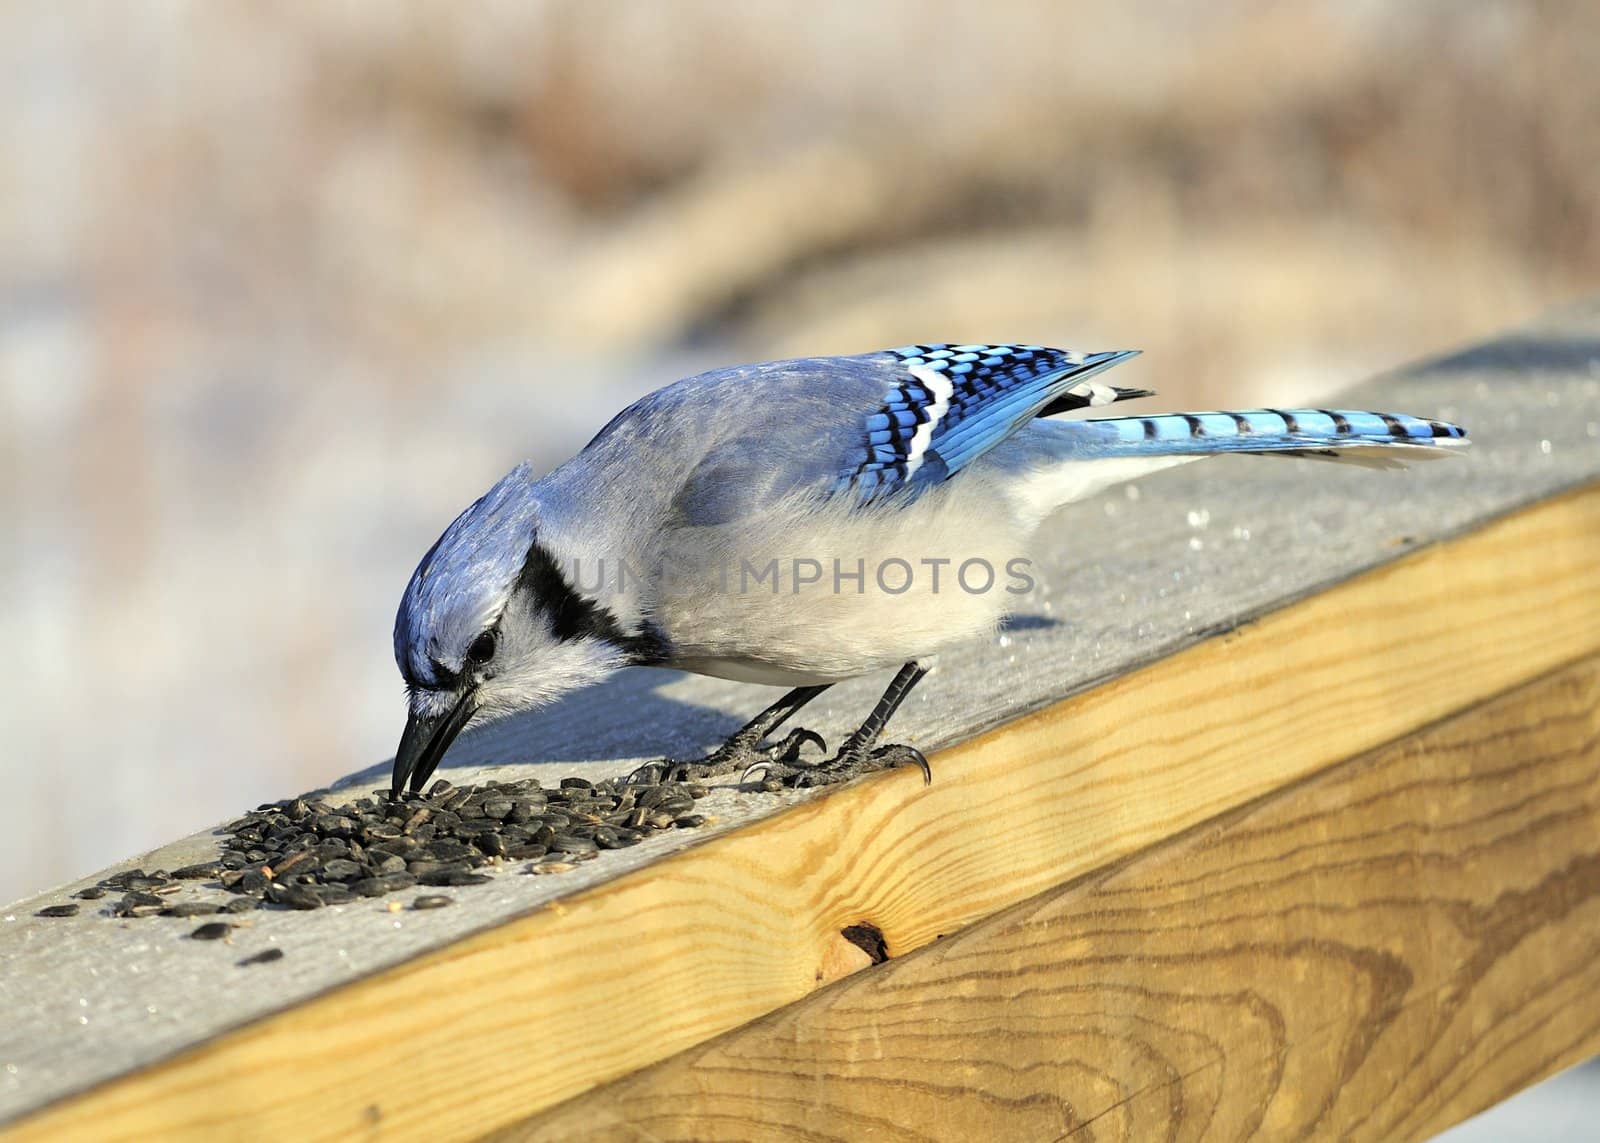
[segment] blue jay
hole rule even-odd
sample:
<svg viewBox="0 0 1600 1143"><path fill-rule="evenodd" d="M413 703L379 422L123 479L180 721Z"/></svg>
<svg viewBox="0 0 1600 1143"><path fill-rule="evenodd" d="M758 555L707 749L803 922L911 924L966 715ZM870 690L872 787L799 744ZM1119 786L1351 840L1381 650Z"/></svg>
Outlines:
<svg viewBox="0 0 1600 1143"><path fill-rule="evenodd" d="M1054 421L1051 415L1150 394L1103 385L1098 375L1137 351L1079 353L1028 345L927 345L854 356L791 360L712 370L656 390L619 414L578 454L541 478L523 463L462 513L423 557L403 595L394 632L396 658L409 692L409 716L393 765L393 793L420 790L464 725L541 705L629 665L670 667L722 678L794 688L701 761L663 760L635 772L640 779L685 779L741 771L795 784L819 783L902 762L928 765L912 746L877 744L884 726L941 648L991 631L1020 596L1005 573L1025 567L1028 541L1049 513L1116 483L1203 457L1234 453L1320 458L1383 467L1443 455L1467 441L1461 427L1397 414L1315 409L1216 412ZM801 747L826 745L805 729L763 746L785 721L834 682L890 667L900 668L879 703L830 759L802 761Z"/></svg>

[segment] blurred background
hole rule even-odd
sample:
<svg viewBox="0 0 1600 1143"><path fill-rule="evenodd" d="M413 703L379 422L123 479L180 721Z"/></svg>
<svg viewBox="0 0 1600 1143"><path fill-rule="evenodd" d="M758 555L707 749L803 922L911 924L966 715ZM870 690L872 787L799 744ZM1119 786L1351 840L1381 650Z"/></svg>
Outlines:
<svg viewBox="0 0 1600 1143"><path fill-rule="evenodd" d="M1309 400L1390 365L1498 331L1600 286L1600 6L1591 2L1171 0L971 3L961 0L369 2L0 0L0 641L6 662L0 696L0 901L9 899L388 757L402 727L402 689L389 652L393 610L412 566L450 518L520 458L555 464L634 396L703 366L799 353L855 352L915 341L1021 341L1148 350L1118 381L1158 388L1167 407Z"/></svg>

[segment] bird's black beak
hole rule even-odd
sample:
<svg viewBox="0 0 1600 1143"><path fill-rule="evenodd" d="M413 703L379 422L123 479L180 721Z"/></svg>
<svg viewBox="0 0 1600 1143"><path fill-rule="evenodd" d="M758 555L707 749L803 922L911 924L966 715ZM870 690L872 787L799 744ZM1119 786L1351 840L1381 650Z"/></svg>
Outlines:
<svg viewBox="0 0 1600 1143"><path fill-rule="evenodd" d="M477 708L473 690L468 687L447 714L421 717L413 711L409 716L394 761L391 798L398 800L409 778L409 789L413 794L418 793L436 768L449 747Z"/></svg>

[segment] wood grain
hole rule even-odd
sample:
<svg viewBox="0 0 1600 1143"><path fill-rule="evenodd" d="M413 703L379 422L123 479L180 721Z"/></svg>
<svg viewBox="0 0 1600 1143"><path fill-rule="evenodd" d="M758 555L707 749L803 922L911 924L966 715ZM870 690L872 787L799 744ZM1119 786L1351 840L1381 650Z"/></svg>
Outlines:
<svg viewBox="0 0 1600 1143"><path fill-rule="evenodd" d="M19 1121L7 1137L26 1141L85 1133L101 1139L212 1138L225 1125L231 1138L467 1138L505 1125L800 1000L852 963L838 948L842 928L870 921L897 957L1035 895L1600 648L1600 486L1591 486L1433 547L938 755L931 789L913 773L893 773L846 788L446 948L262 1020ZM1340 971L1366 989L1383 982L1306 956L1306 971ZM1204 1028L1196 1032L1191 1063L1207 1060Z"/></svg>
<svg viewBox="0 0 1600 1143"><path fill-rule="evenodd" d="M1600 1049L1600 724L1600 656L1243 809L1082 883L1050 893L685 1054L578 1098L494 1138L500 1143L560 1140L875 1139L1423 1138Z"/></svg>

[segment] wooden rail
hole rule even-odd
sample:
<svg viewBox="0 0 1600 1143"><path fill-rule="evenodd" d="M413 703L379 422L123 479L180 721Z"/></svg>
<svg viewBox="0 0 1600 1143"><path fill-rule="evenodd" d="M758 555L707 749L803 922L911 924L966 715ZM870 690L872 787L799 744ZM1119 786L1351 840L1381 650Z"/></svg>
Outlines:
<svg viewBox="0 0 1600 1143"><path fill-rule="evenodd" d="M748 1138L755 1123L772 1134L859 1140L1358 1136L1381 1140L1425 1137L1600 1049L1600 846L1600 657L1591 657L1481 706L1246 806L982 922L920 954L896 960L707 1044L566 1103L496 1136L500 1140Z"/></svg>
<svg viewBox="0 0 1600 1143"><path fill-rule="evenodd" d="M909 708L902 732L937 751L933 787L897 772L807 799L715 791L710 829L617 852L561 877L501 876L437 913L396 916L369 902L308 914L258 913L225 957L164 920L34 919L55 894L11 907L0 929L0 1111L15 1138L471 1138L741 1138L788 1131L826 1137L937 1138L1245 1134L1422 1137L1600 1047L1600 1024L1589 1011L1600 947L1600 403L1600 311L1590 309L1343 395L1341 402L1456 418L1474 430L1474 454L1396 476L1294 462L1216 461L1062 513L1048 535L1043 590L1013 630L946 663ZM723 683L637 676L529 720L468 737L451 777L620 772L651 752L702 747L761 699ZM868 702L873 681L832 691L819 728L834 732ZM172 867L216 847L204 834L137 861ZM244 975L234 961L270 943L289 955ZM885 964L842 933L877 933Z"/></svg>

